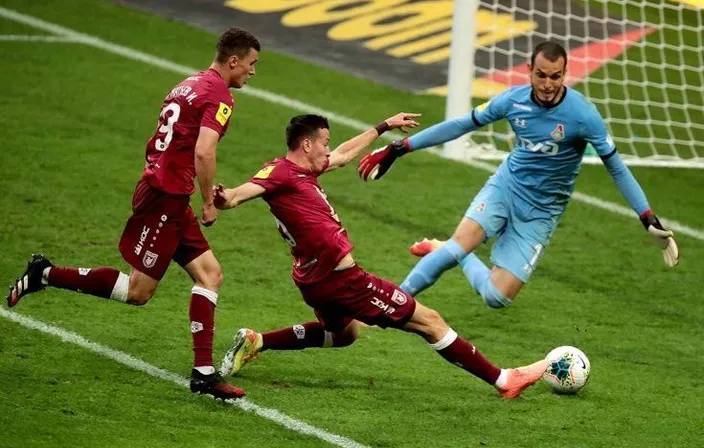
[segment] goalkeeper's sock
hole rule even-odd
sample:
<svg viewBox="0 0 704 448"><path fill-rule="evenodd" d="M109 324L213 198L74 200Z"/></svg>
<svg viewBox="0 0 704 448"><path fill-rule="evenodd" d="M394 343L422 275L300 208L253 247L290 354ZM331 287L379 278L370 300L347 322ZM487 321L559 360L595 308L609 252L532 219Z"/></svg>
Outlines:
<svg viewBox="0 0 704 448"><path fill-rule="evenodd" d="M262 347L260 351L269 350L300 350L312 347L328 347L332 346L332 334L325 331L323 325L319 322L313 321L264 333L262 335Z"/></svg>
<svg viewBox="0 0 704 448"><path fill-rule="evenodd" d="M495 385L501 373L501 369L496 366L485 358L477 348L467 341L458 336L454 330L449 329L448 333L439 341L429 345L450 363L457 365L491 385Z"/></svg>
<svg viewBox="0 0 704 448"><path fill-rule="evenodd" d="M214 330L214 317L218 296L216 292L195 285L192 290L189 313L193 343L194 357L194 368L202 367L213 366L212 355L212 350Z"/></svg>
<svg viewBox="0 0 704 448"><path fill-rule="evenodd" d="M453 239L449 239L446 243L434 251L422 258L408 275L401 285L401 289L413 296L418 294L434 284L443 272L457 265L466 255L464 249Z"/></svg>
<svg viewBox="0 0 704 448"><path fill-rule="evenodd" d="M79 292L92 295L103 298L116 300L123 302L127 300L129 281L129 276L113 268L108 267L86 268L58 267L55 266L44 269L42 282L50 286Z"/></svg>
<svg viewBox="0 0 704 448"><path fill-rule="evenodd" d="M469 253L460 263L463 272L476 292L480 294L485 303L492 308L501 308L509 306L512 303L510 299L503 295L496 287L490 279L490 269L473 253Z"/></svg>

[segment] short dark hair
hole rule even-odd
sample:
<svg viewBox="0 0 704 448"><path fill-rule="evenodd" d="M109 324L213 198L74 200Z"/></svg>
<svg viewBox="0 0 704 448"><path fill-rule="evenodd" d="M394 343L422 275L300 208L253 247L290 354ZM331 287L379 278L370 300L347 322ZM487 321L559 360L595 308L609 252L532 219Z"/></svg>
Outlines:
<svg viewBox="0 0 704 448"><path fill-rule="evenodd" d="M286 129L286 141L288 149L293 149L297 147L303 138L313 138L319 129L329 129L329 126L327 118L319 115L311 114L306 114L292 117Z"/></svg>
<svg viewBox="0 0 704 448"><path fill-rule="evenodd" d="M260 52L261 47L257 38L251 33L245 30L233 27L221 34L218 40L217 47L216 61L220 63L224 63L233 55L240 57L245 57L252 48Z"/></svg>
<svg viewBox="0 0 704 448"><path fill-rule="evenodd" d="M541 54L547 59L552 62L556 62L559 58L563 58L565 62L565 67L566 67L568 58L567 57L567 52L563 46L553 41L546 41L539 44L535 47L531 56L531 66L535 66L535 60L538 55Z"/></svg>

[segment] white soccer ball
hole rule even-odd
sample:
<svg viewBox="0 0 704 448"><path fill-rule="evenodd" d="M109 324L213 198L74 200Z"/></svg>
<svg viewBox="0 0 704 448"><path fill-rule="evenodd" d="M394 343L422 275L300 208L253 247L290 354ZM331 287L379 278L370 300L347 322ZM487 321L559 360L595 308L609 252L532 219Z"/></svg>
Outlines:
<svg viewBox="0 0 704 448"><path fill-rule="evenodd" d="M547 354L546 358L550 363L542 377L543 380L549 384L556 393L567 394L575 394L585 386L589 378L591 368L590 362L585 354L577 348L570 346L562 346L554 349Z"/></svg>

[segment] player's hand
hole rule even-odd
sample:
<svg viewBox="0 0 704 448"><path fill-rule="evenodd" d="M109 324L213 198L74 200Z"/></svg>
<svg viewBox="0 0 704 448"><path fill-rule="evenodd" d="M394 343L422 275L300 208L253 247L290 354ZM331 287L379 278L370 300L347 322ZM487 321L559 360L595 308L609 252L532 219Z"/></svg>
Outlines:
<svg viewBox="0 0 704 448"><path fill-rule="evenodd" d="M228 208L229 199L226 192L225 188L223 184L219 184L213 187L213 203L216 209L220 210Z"/></svg>
<svg viewBox="0 0 704 448"><path fill-rule="evenodd" d="M640 217L643 225L652 237L654 242L663 252L663 257L665 264L669 267L677 266L679 262L679 250L671 230L664 228L655 214L649 212Z"/></svg>
<svg viewBox="0 0 704 448"><path fill-rule="evenodd" d="M364 181L373 180L378 180L386 174L396 159L411 151L406 139L395 141L383 148L377 149L363 156L360 161L357 168L358 174Z"/></svg>
<svg viewBox="0 0 704 448"><path fill-rule="evenodd" d="M206 227L208 227L215 223L218 217L218 210L213 203L204 203L202 207L201 224Z"/></svg>
<svg viewBox="0 0 704 448"><path fill-rule="evenodd" d="M420 117L422 114L414 113L400 113L384 120L388 125L390 130L398 129L404 133L407 133L409 128L414 128L420 125L415 119L416 117Z"/></svg>

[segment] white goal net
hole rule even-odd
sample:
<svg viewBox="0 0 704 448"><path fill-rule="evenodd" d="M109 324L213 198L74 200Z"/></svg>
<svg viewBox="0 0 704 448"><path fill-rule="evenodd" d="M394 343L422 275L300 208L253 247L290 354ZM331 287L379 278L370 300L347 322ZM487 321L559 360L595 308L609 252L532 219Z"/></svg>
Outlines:
<svg viewBox="0 0 704 448"><path fill-rule="evenodd" d="M508 86L528 83L526 65L533 47L545 39L557 40L569 50L568 84L581 91L595 104L604 118L626 163L635 165L704 168L704 0L592 0L586 1L518 0L480 0L476 17L475 66L472 93L476 102L499 92ZM470 152L472 157L490 159L502 157L511 149L513 136L506 124L498 124L470 134Z"/></svg>

